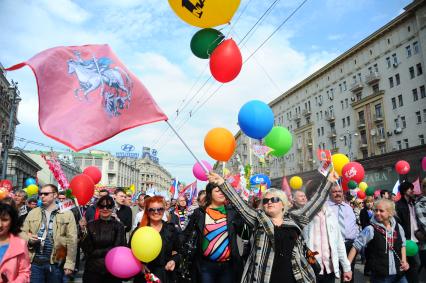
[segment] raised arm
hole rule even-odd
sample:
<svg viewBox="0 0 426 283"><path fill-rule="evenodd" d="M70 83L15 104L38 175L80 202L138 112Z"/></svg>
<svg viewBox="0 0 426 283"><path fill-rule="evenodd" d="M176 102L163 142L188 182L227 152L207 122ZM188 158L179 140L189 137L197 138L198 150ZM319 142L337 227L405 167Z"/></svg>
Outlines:
<svg viewBox="0 0 426 283"><path fill-rule="evenodd" d="M329 194L330 189L332 184L336 182L338 178L337 172L333 172L329 174L327 182L322 189L322 182L321 184L313 196L307 204L301 208L290 212L290 214L292 217L302 228L308 224L313 218L317 214L324 204Z"/></svg>
<svg viewBox="0 0 426 283"><path fill-rule="evenodd" d="M257 222L257 214L256 210L248 206L232 187L231 189L221 176L213 172L210 172L208 178L209 178L209 182L214 184L218 186L229 200L243 219L245 223L251 227L255 226Z"/></svg>

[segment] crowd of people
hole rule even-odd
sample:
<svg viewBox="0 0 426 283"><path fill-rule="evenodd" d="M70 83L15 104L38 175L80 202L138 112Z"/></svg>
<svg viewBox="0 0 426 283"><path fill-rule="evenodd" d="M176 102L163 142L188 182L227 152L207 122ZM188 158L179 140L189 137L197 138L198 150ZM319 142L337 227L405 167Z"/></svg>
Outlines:
<svg viewBox="0 0 426 283"><path fill-rule="evenodd" d="M152 262L144 263L143 271L153 273L164 283L187 282L230 282L334 282L337 278L344 282L354 282L354 265L358 252L365 266L364 275L370 277L371 282L419 282L419 274L426 266L426 178L422 183L422 195L416 197L413 192L414 185L406 180L399 185L400 198L397 202L387 190L376 197L370 196L363 200L354 199L340 187L336 173L331 173L317 188L309 190L293 190L292 202L283 191L271 188L264 192L260 201L247 202L218 174L210 173L208 186L200 192L195 202L190 204L185 195L169 200L161 196L151 196L140 193L135 201L125 191L118 189L111 193L107 190L101 190L87 206L68 209L60 209L59 203L67 200L67 195L52 184L41 186L38 199L28 198L24 190L16 190L13 198L7 197L0 202L0 282L69 282L79 269L83 269L83 282L148 282L142 273L132 278L123 279L114 277L107 269L105 263L106 254L115 247L129 246L134 232L140 227L149 226L159 232L163 243L160 253ZM408 256L406 250L407 239L416 242L420 249L419 254Z"/></svg>

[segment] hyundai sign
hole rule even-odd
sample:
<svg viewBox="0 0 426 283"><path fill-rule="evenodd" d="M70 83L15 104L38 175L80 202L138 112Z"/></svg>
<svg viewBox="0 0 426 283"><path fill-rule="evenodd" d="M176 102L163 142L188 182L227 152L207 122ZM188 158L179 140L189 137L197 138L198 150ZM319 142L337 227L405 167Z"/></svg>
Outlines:
<svg viewBox="0 0 426 283"><path fill-rule="evenodd" d="M121 146L121 148L122 152L116 152L116 157L119 158L139 158L139 153L135 152L134 152L136 147L130 144L125 144Z"/></svg>

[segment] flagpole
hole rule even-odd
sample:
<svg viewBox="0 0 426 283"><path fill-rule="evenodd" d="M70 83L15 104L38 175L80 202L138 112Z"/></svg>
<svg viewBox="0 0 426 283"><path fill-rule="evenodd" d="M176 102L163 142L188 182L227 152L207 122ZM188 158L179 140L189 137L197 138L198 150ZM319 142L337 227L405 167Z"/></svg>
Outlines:
<svg viewBox="0 0 426 283"><path fill-rule="evenodd" d="M206 173L209 173L209 171L206 167L196 156L191 150L184 140L181 137L178 133L169 122L170 121L166 120L165 121L176 135L181 141L190 153L203 169Z"/></svg>

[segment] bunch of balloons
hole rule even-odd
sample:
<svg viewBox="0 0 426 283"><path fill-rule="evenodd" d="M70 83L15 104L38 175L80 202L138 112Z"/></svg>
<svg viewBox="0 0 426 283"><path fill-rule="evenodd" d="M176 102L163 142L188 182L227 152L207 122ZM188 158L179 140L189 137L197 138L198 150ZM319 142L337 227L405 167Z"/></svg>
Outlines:
<svg viewBox="0 0 426 283"><path fill-rule="evenodd" d="M24 190L27 194L30 197L34 195L38 194L39 188L38 184L37 186L37 181L33 178L27 178L25 181L25 186Z"/></svg>
<svg viewBox="0 0 426 283"><path fill-rule="evenodd" d="M108 252L105 258L105 264L108 271L115 276L119 278L129 278L138 274L143 270L143 266L141 262L146 263L153 261L160 253L162 246L162 240L160 234L154 228L147 226L138 229L133 235L131 242L131 249L124 247L115 247Z"/></svg>
<svg viewBox="0 0 426 283"><path fill-rule="evenodd" d="M211 28L213 27L229 23L240 4L240 0L219 0L211 1L207 4L204 4L204 1L191 1L169 0L169 4L178 17L189 24L198 27L203 28L195 33L191 40L190 46L193 54L199 58L206 59L210 58L210 70L213 77L218 81L224 83L229 82L236 78L240 72L242 67L242 55L237 45L233 39L228 39L224 40L225 36L218 30Z"/></svg>
<svg viewBox="0 0 426 283"><path fill-rule="evenodd" d="M95 166L88 166L83 172L83 174L76 175L70 182L70 187L72 194L77 200L79 205L86 205L94 195L95 185L101 180L102 176L100 170Z"/></svg>

